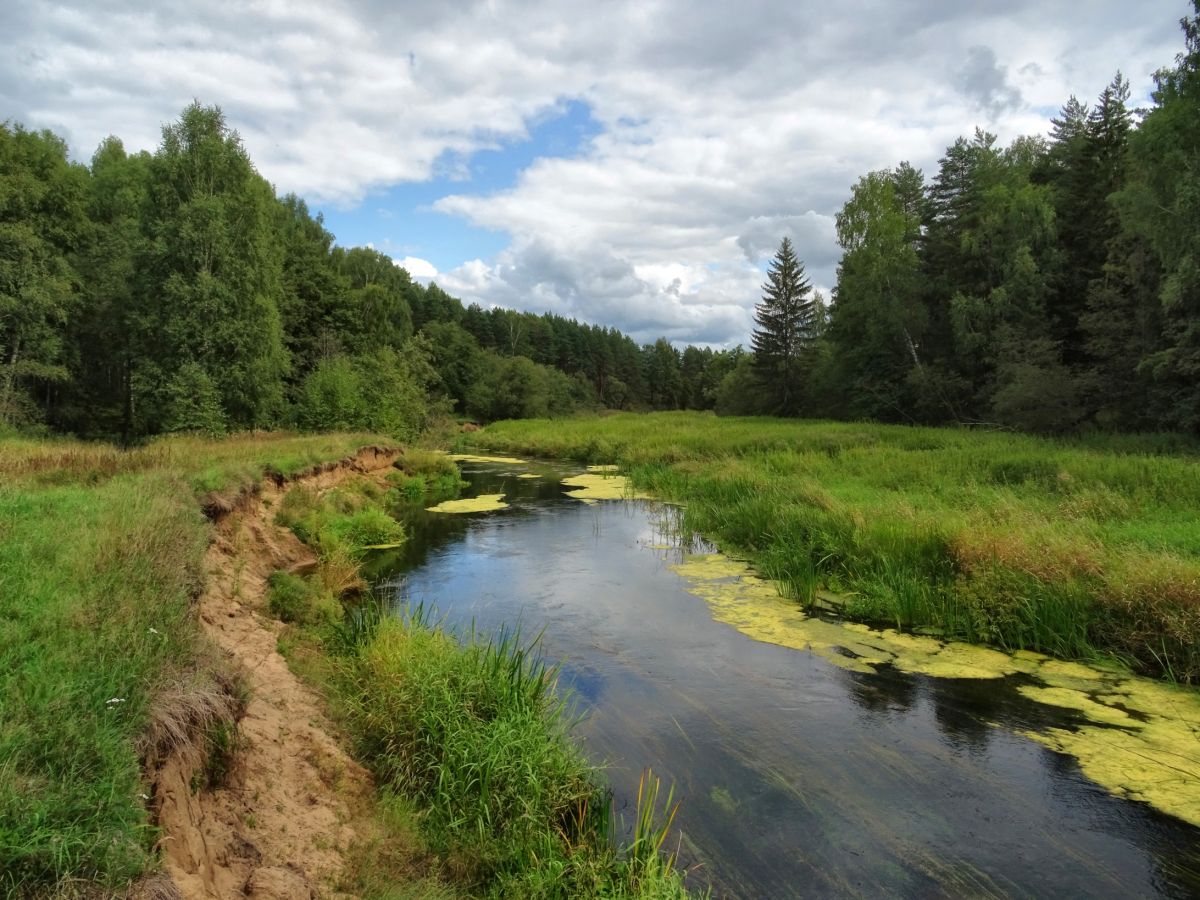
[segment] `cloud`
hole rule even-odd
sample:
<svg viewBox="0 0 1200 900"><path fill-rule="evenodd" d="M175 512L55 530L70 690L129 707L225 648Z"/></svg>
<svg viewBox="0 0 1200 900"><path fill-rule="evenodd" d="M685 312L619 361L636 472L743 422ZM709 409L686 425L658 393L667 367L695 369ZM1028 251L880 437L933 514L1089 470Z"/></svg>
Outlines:
<svg viewBox="0 0 1200 900"><path fill-rule="evenodd" d="M161 127L194 98L221 105L261 170L282 191L297 191L312 203L362 208L382 228L373 195L396 183L428 180L436 173L465 178L472 153L528 139L531 126L574 102L587 105L594 126L574 156L535 159L508 188L483 196L465 179L435 209L510 237L508 248L490 260L463 246L462 265L435 273L440 284L471 301L561 312L637 334L724 344L747 340L764 263L784 234L791 236L815 283L827 292L837 274L833 219L859 175L907 159L930 173L945 147L984 118L1002 140L1047 129L1045 109L1097 94L1118 66L1130 76L1137 101L1148 93L1151 73L1180 49L1181 0L1092 0L1084 17L1070 0L852 0L833 6L815 1L742 0L734 16L725 5L658 0L441 3L373 0L266 0L234 7L211 0L170 0L150 5L127 0L0 3L0 115L61 132L83 159L110 132L135 148L153 148Z"/></svg>
<svg viewBox="0 0 1200 900"><path fill-rule="evenodd" d="M974 46L968 49L967 61L959 72L961 90L966 97L970 99L991 118L995 119L1004 113L1019 108L1022 102L1021 92L1008 83L1006 68L998 64L994 50L985 46ZM1032 72L1036 73L1038 66L1034 63L1022 68L1023 73L1033 66Z"/></svg>
<svg viewBox="0 0 1200 900"><path fill-rule="evenodd" d="M418 257L408 256L393 261L398 265L405 269L414 280L426 283L437 278L438 270L433 264L426 260Z"/></svg>

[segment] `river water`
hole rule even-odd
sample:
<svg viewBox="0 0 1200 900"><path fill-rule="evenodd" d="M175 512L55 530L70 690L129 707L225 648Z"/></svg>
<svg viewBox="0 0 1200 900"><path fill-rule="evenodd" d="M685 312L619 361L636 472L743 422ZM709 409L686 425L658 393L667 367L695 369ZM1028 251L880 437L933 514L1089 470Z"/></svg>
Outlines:
<svg viewBox="0 0 1200 900"><path fill-rule="evenodd" d="M468 495L503 493L511 508L472 516L412 512L408 545L375 561L378 581L400 601L433 605L452 625L490 630L520 622L526 635L541 631L546 656L564 661L562 681L572 687L584 717L576 731L591 757L605 765L618 807L630 819L639 776L645 766L676 786L682 859L690 884L734 897L992 897L1200 897L1200 829L1137 802L1120 799L1084 777L1074 759L1046 748L1020 733L1068 722L1070 712L1032 702L1017 691L1014 679L976 680L908 674L885 665L876 672L849 671L812 652L759 642L720 622L671 565L701 544L680 548L662 537L663 507L645 501L604 501L589 505L567 496L559 478L579 469L544 463L524 465L463 462Z"/></svg>

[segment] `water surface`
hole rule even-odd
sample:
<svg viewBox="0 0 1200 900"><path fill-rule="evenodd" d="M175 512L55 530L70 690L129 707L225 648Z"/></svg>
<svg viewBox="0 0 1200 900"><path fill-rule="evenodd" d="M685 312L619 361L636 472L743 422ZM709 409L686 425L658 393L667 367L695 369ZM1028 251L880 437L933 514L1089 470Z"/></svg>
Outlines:
<svg viewBox="0 0 1200 900"><path fill-rule="evenodd" d="M586 504L566 496L559 479L580 470L563 466L463 463L468 495L504 493L509 509L479 515L412 514L410 543L376 562L382 582L407 601L431 603L454 624L490 630L519 621L527 633L543 630L544 651L559 660L586 716L577 731L592 758L604 762L620 808L628 810L644 766L674 783L684 800L679 819L689 880L724 897L1200 896L1200 830L1141 804L1115 797L1083 776L1074 760L1035 743L1019 732L1071 724L1071 712L1032 702L1017 693L1025 675L993 680L941 679L884 668L876 673L850 672L812 653L759 642L713 619L706 605L671 568L683 554L662 537L662 507L641 501Z"/></svg>

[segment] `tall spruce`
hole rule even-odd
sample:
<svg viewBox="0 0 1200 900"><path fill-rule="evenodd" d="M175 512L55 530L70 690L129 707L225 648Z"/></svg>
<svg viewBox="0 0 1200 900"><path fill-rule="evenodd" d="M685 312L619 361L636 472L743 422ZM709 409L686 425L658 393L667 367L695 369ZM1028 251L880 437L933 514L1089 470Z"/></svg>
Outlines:
<svg viewBox="0 0 1200 900"><path fill-rule="evenodd" d="M751 337L755 372L762 389L766 408L778 415L793 416L800 412L804 398L806 355L813 342L814 311L810 283L789 239L784 237L768 271L768 280L763 286L763 297L755 311L756 328Z"/></svg>

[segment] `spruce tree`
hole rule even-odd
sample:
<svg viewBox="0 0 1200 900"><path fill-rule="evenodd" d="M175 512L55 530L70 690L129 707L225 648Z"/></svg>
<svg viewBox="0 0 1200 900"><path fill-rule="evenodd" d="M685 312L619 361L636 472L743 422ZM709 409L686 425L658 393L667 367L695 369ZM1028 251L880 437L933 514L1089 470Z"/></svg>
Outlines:
<svg viewBox="0 0 1200 900"><path fill-rule="evenodd" d="M756 328L751 337L755 373L764 393L764 406L775 414L789 416L799 414L803 396L805 355L813 340L814 311L810 283L789 239L784 237L768 271L768 280L763 286L763 297L755 311Z"/></svg>

